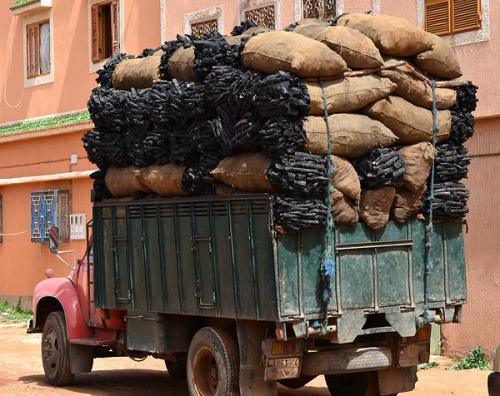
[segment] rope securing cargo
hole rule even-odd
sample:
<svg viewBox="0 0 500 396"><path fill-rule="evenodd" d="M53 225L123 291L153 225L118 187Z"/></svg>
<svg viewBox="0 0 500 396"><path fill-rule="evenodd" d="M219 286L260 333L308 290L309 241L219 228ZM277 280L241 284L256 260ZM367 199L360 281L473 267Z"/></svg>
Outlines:
<svg viewBox="0 0 500 396"><path fill-rule="evenodd" d="M429 278L432 268L431 252L432 246L433 224L433 212L434 186L435 164L435 157L432 161L431 174L429 180L429 193L427 197L427 200L429 204L428 219L425 229L425 245L424 268L424 303L423 322L417 323L417 327L419 328L424 326L430 324L431 320L429 313ZM436 99L436 83L435 79L432 79L432 98L433 104L432 109L433 119L432 142L433 149L436 145L436 134L439 129L438 113Z"/></svg>
<svg viewBox="0 0 500 396"><path fill-rule="evenodd" d="M323 334L327 334L328 318L328 307L332 297L331 281L336 277L336 266L334 252L332 251L334 243L335 235L334 221L332 209L333 203L333 193L334 189L333 182L333 175L335 171L335 167L332 155L332 137L329 122L329 118L327 102L324 92L323 83L319 80L324 108L324 119L326 124L327 138L327 152L326 161L328 181L326 202L327 212L327 220L324 238L324 249L320 272L322 280L321 281L323 289L323 299L325 315L321 330Z"/></svg>

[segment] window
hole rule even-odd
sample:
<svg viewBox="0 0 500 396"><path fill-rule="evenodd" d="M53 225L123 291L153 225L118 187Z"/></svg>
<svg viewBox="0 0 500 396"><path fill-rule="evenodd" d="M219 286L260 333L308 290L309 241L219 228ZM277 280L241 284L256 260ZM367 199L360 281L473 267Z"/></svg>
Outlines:
<svg viewBox="0 0 500 396"><path fill-rule="evenodd" d="M246 20L255 22L258 26L266 27L270 29L275 29L276 22L275 5L267 5L261 7L249 9L243 12Z"/></svg>
<svg viewBox="0 0 500 396"><path fill-rule="evenodd" d="M336 15L336 0L302 0L303 18L317 18L327 20L334 18Z"/></svg>
<svg viewBox="0 0 500 396"><path fill-rule="evenodd" d="M70 237L70 223L69 219L70 197L69 191L65 190L49 190L31 193L31 242L47 242L50 228L53 224L59 228L61 242L67 242Z"/></svg>
<svg viewBox="0 0 500 396"><path fill-rule="evenodd" d="M191 34L195 37L199 38L203 38L207 35L213 34L219 32L218 25L218 19L212 19L205 21L199 22L195 22L191 23Z"/></svg>
<svg viewBox="0 0 500 396"><path fill-rule="evenodd" d="M438 35L446 35L468 31L481 29L482 25L481 10L481 5L480 0L425 0L425 30Z"/></svg>
<svg viewBox="0 0 500 396"><path fill-rule="evenodd" d="M50 36L50 24L49 20L44 20L44 21L33 23L26 26L27 72L27 78L31 79L36 77L50 74L51 70L51 59Z"/></svg>
<svg viewBox="0 0 500 396"><path fill-rule="evenodd" d="M91 6L91 32L92 54L92 59L93 63L98 63L110 57L115 54L119 53L120 49L119 42L119 11L118 0L98 3Z"/></svg>

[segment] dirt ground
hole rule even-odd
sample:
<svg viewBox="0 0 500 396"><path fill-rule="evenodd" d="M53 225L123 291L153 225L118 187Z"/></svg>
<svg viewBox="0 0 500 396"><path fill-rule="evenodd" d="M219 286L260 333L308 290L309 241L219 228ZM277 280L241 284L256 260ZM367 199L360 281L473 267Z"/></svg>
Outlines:
<svg viewBox="0 0 500 396"><path fill-rule="evenodd" d="M0 395L16 396L21 395L107 395L133 396L145 395L149 396L174 394L178 396L188 396L185 384L170 379L162 361L149 358L141 364L126 358L97 359L94 364L94 371L90 374L78 376L74 386L63 388L51 388L45 381L40 356L40 335L27 335L23 327L0 324ZM486 384L488 372L474 370L466 371L450 371L443 369L446 362L438 368L418 372L419 381L414 392L405 393L410 396L487 396ZM300 390L291 391L280 387L279 396L329 396L323 378L318 378Z"/></svg>

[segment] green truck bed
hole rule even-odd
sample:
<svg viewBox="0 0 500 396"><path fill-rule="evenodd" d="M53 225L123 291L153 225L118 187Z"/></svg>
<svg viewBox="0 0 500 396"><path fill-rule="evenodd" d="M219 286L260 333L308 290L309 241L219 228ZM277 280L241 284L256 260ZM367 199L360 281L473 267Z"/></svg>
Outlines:
<svg viewBox="0 0 500 396"><path fill-rule="evenodd" d="M128 201L114 200L95 203L93 221L96 298L96 307L132 311L290 323L300 328L301 324L308 326L325 315L320 268L323 251L323 231L311 230L298 234L280 235L274 231L271 198L265 194L222 197L203 197ZM424 224L414 219L403 226L390 221L382 232L376 233L360 223L356 228L338 227L335 234L335 275L331 281L332 297L328 304L328 316L335 325L338 342L352 342L356 336L370 332L364 328L369 314L383 314L386 326L378 326L378 331L396 331L402 336L414 336L416 319L423 314L424 290ZM432 242L432 264L427 283L430 312L448 321L453 319L466 299L466 288L462 224L435 224Z"/></svg>

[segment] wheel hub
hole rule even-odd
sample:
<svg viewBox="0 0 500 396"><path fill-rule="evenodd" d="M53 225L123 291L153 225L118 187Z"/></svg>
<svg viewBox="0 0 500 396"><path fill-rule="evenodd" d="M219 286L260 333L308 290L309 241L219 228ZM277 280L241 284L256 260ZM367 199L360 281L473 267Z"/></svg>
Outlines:
<svg viewBox="0 0 500 396"><path fill-rule="evenodd" d="M57 366L59 355L57 336L54 330L52 328L47 334L43 340L43 348L42 346L44 360L49 364L52 369L55 369Z"/></svg>

